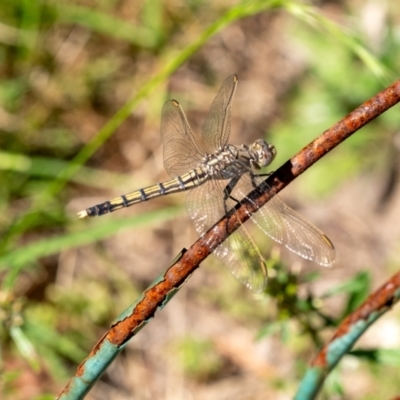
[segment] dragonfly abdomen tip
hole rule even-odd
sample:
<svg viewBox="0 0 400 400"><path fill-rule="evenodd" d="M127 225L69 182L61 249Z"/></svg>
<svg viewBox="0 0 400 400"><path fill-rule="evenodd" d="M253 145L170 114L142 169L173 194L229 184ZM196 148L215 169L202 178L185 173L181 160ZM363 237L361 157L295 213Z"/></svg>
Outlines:
<svg viewBox="0 0 400 400"><path fill-rule="evenodd" d="M78 217L78 218L82 219L87 217L88 215L87 211L85 210L83 211L81 211L77 213Z"/></svg>

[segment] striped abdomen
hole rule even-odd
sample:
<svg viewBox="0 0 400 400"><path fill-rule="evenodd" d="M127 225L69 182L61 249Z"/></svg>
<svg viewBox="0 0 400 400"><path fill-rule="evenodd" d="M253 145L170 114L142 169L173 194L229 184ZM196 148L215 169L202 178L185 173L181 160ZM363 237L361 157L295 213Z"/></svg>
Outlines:
<svg viewBox="0 0 400 400"><path fill-rule="evenodd" d="M185 174L165 182L134 191L130 193L114 199L91 207L78 213L79 218L98 216L109 213L124 207L128 207L135 204L168 194L187 190L200 185L208 179L208 174L200 167L189 171Z"/></svg>

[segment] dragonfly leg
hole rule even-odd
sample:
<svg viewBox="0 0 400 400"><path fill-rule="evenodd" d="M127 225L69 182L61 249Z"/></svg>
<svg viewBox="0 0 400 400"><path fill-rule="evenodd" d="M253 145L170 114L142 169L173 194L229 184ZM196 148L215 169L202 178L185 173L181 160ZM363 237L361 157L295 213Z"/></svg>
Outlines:
<svg viewBox="0 0 400 400"><path fill-rule="evenodd" d="M256 174L251 173L250 175L252 184L254 188L257 188L257 184L255 180L256 177L268 177L275 171L272 171L268 173Z"/></svg>
<svg viewBox="0 0 400 400"><path fill-rule="evenodd" d="M236 202L237 203L239 203L239 200L238 200L232 196L231 195L232 192L234 188L238 182L240 178L240 176L239 176L231 179L227 185L224 190L224 201L225 213L229 212L228 211L227 205L227 201L229 198Z"/></svg>

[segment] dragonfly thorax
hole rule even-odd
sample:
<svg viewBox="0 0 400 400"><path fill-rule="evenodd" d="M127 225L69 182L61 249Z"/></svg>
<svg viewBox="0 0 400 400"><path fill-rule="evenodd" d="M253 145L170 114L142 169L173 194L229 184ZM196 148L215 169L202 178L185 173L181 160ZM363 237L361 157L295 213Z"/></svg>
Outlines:
<svg viewBox="0 0 400 400"><path fill-rule="evenodd" d="M206 155L203 160L201 167L207 175L215 179L231 179L249 172L253 169L259 169L269 165L275 157L276 153L275 147L261 139L260 139L249 146L245 145L239 146L232 145L230 144L223 147L214 153Z"/></svg>
<svg viewBox="0 0 400 400"><path fill-rule="evenodd" d="M245 166L241 160L242 147L238 147L233 145L226 145L214 153L205 155L201 167L205 171L207 175L215 179L230 179L235 176L240 175L247 171L249 167L248 160ZM248 151L246 151L247 155Z"/></svg>

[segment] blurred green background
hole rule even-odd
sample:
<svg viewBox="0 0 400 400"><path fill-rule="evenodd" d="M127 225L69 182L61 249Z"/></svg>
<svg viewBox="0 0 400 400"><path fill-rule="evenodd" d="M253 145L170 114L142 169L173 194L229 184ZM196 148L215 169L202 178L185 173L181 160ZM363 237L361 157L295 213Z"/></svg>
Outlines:
<svg viewBox="0 0 400 400"><path fill-rule="evenodd" d="M0 398L4 399L52 399L110 324L170 262L181 249L189 246L197 238L184 209L184 195L172 195L89 221L76 219L76 211L168 177L163 168L159 126L162 103L175 97L184 107L193 129L199 130L218 88L228 75L238 73L239 85L233 105L231 143L249 143L262 136L276 145L278 154L274 169L324 130L398 78L400 63L400 11L395 2L371 0L305 2L295 1L171 1L149 0L53 1L3 0L0 9L0 355ZM281 194L285 201L324 231L337 247L338 261L333 269L322 269L256 237L271 270L267 295L255 297L210 258L174 299L125 349L87 398L140 399L228 399L291 398L311 357L332 333L336 324L398 269L400 240L399 139L400 114L397 106L359 132L314 166ZM400 332L399 312L395 309L381 320L360 340L358 353L347 356L328 380L321 399L388 399L399 393L398 379Z"/></svg>

